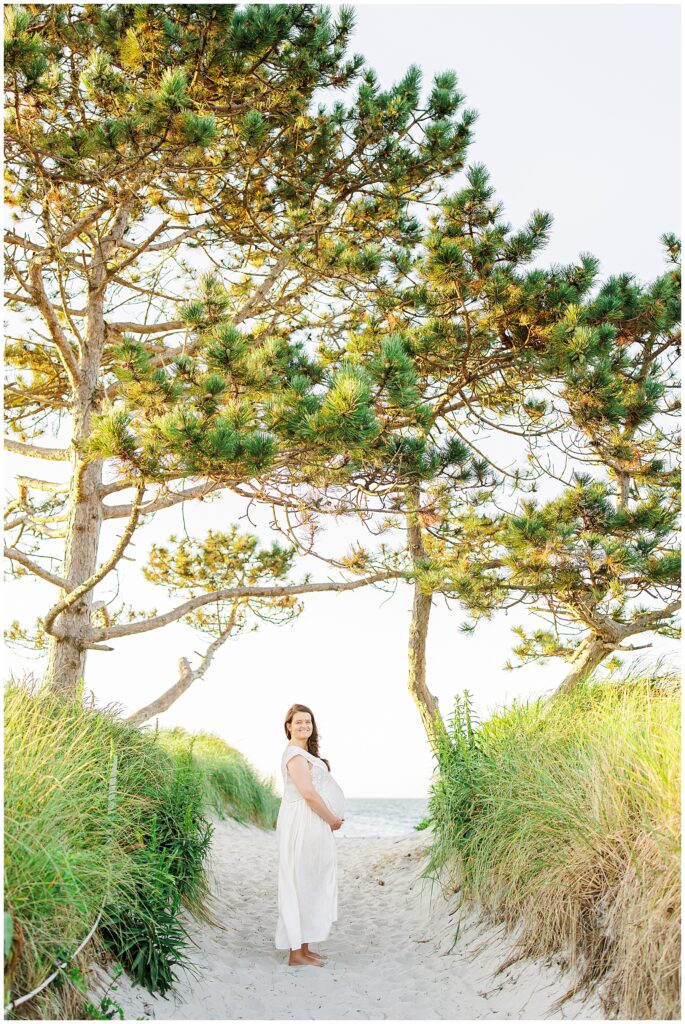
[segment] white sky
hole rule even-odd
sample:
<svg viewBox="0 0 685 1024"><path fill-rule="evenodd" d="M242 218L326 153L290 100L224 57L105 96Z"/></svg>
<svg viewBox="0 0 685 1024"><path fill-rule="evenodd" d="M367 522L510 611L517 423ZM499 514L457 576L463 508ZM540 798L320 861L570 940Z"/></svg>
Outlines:
<svg viewBox="0 0 685 1024"><path fill-rule="evenodd" d="M586 250L600 258L604 275L629 270L645 281L664 271L659 235L680 229L679 64L680 11L677 5L481 6L438 5L359 5L353 48L365 55L385 86L397 80L412 62L422 67L427 87L434 73L454 67L467 104L480 111L468 162L484 161L509 220L518 228L536 207L554 213L552 241L541 262L569 262ZM425 796L434 764L419 718L406 686L406 653L411 593L401 585L394 596L371 590L308 597L304 614L291 626L266 626L232 640L219 652L206 679L199 682L160 719L160 725L216 732L243 752L263 774L275 776L278 788L285 711L295 700L313 707L321 736L321 750L348 796ZM522 618L502 615L467 638L457 631L463 615L438 600L432 615L427 681L447 717L455 694L469 688L481 716L516 697L526 698L554 687L566 672L564 663L529 667L507 674L501 669L512 648L511 627ZM131 711L152 699L175 679L178 659L204 649L205 641L186 626L179 625L117 642L115 653L90 653L86 684L102 705L115 701ZM227 526L245 511L234 497L216 503L186 505L184 522L191 536ZM27 622L48 608L55 591L38 579L13 585L6 615ZM134 564L125 562L121 574L122 591L136 608L169 607L164 593L141 580ZM132 553L143 564L150 543L183 531L182 511L178 507L160 514L138 535ZM10 471L37 473L28 460L10 457L5 468L9 487ZM41 663L9 654L12 669L41 672ZM103 552L122 529L122 520L108 523ZM60 466L45 463L44 474L58 480ZM671 643L658 639L653 653L674 651ZM263 540L273 538L264 524Z"/></svg>

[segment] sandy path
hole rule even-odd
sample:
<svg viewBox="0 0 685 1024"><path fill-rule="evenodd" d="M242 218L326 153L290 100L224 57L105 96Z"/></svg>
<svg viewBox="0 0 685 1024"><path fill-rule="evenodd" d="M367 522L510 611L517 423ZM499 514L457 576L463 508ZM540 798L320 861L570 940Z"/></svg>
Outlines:
<svg viewBox="0 0 685 1024"><path fill-rule="evenodd" d="M198 980L182 971L176 992L168 999L153 997L122 978L114 994L129 1019L145 1015L154 1019L229 1019L276 1020L337 1019L440 1019L444 1020L573 1018L602 1019L597 1003L567 1002L562 1010L550 1015L549 1006L571 986L555 964L526 961L492 977L512 947L500 930L462 918L459 939L453 944L460 912L445 902L437 889L418 879L429 839L428 833L416 833L406 837L377 839L337 837L339 873L339 916L326 943L313 945L330 956L327 968L287 968L287 952L276 950L273 943L276 909L277 848L275 834L230 822L216 823L211 865L216 895L213 911L225 930L190 921L188 927L197 948L194 958L202 974ZM95 994L103 989L95 982Z"/></svg>

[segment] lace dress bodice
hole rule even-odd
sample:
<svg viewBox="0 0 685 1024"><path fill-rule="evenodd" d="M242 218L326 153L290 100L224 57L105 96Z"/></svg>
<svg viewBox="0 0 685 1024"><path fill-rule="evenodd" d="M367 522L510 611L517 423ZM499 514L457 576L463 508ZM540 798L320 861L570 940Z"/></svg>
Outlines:
<svg viewBox="0 0 685 1024"><path fill-rule="evenodd" d="M287 768L287 763L293 755L301 754L309 761L313 786L322 797L333 813L340 817L344 814L344 795L342 789L332 776L325 764L322 760L296 745L289 745L283 755L282 762L282 769L284 784L283 800L289 802L300 801L304 800Z"/></svg>

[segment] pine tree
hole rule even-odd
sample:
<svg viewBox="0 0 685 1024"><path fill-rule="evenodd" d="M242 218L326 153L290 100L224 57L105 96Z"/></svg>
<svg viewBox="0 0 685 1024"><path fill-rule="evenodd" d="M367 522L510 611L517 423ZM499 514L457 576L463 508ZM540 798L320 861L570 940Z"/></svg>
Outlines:
<svg viewBox="0 0 685 1024"><path fill-rule="evenodd" d="M483 165L469 167L463 187L442 201L423 234L419 249L398 254L363 322L344 338L325 339L318 349L328 386L325 396L304 382L295 390L284 389L272 407L281 433L294 432L298 443L317 437L309 462L244 486L252 497L274 503L295 504L305 482L311 489L305 494L310 510L388 517L387 525L406 525L408 572L413 580L414 598L409 641L409 687L431 742L437 747L442 726L438 705L426 682L426 648L432 596L445 588L442 527L456 515L474 514L508 482L498 463L480 450L477 434L485 427L499 429L504 417L517 420L523 437L537 427L545 407L530 391L536 381L544 386L551 371L546 364L558 350L557 330L570 305L583 301L595 281L596 262L587 256L571 266L540 270L526 267L546 245L552 217L536 210L522 229L516 231L507 223ZM309 419L303 424L296 412L305 401ZM515 473L515 482L524 487L525 469ZM344 448L339 445L340 431L346 421Z"/></svg>
<svg viewBox="0 0 685 1024"><path fill-rule="evenodd" d="M17 495L8 508L11 563L51 583L61 595L42 620L51 639L46 682L71 691L84 674L86 653L133 623L96 627L91 620L94 587L117 565L140 522L164 507L286 473L289 465L301 466L300 480L324 471L345 448L356 459L378 429L366 406L366 383L356 367L342 366L329 376L307 349L355 330L384 287L383 269L407 257L421 234L411 206L439 196L442 179L462 167L473 121L451 74L438 77L425 107L420 102L420 72L413 66L398 84L385 91L360 57L347 54L353 14L344 7L335 22L327 9L310 5L62 4L5 7L6 130L8 203L15 221L5 238L10 307L23 315L6 355L13 374L6 393L11 452L68 464L71 482L60 486L32 476L19 478ZM102 523L122 517L127 523L114 550L98 564ZM44 568L41 551L52 540L63 542L59 573ZM133 499L112 505L108 497L133 488ZM335 90L357 90L348 103L335 98Z"/></svg>
<svg viewBox="0 0 685 1024"><path fill-rule="evenodd" d="M465 185L443 201L427 229L421 253L398 260L395 277L369 323L355 333L345 351L372 375L375 414L381 429L367 451L367 466L358 481L366 508L372 507L365 495L373 495L382 508L404 519L414 595L409 634L409 686L434 749L438 749L444 729L437 702L426 682L426 649L433 594L451 590L444 537L455 517L474 517L484 504L496 500L512 475L518 488L525 486L525 467L508 476L480 445L479 434L501 430L505 419L516 421L523 437L535 429L542 412L539 401L525 395L535 382L545 384L549 373L543 357L557 349L554 331L570 304L581 301L593 284L594 263L588 256L568 267L531 269L527 266L543 249L549 237L551 215L536 210L519 231L506 222L485 168L480 163L467 169ZM489 588L493 598L492 584L471 580L470 588ZM379 453L373 464L368 457L375 445Z"/></svg>
<svg viewBox="0 0 685 1024"><path fill-rule="evenodd" d="M566 693L615 652L640 649L627 641L646 632L677 637L676 617L680 607L679 387L676 373L680 350L680 286L679 245L672 236L663 236L672 267L650 285L641 285L629 274L611 278L582 303L571 303L552 331L550 347L540 357L549 407L558 421L559 443L573 469L561 492L551 500L519 499L513 512L456 514L443 531L439 552L443 562L443 591L459 597L473 614L473 623L512 601L532 606L551 628L515 629L520 641L514 651L522 662L560 657L573 664L560 689ZM555 471L546 460L542 477Z"/></svg>

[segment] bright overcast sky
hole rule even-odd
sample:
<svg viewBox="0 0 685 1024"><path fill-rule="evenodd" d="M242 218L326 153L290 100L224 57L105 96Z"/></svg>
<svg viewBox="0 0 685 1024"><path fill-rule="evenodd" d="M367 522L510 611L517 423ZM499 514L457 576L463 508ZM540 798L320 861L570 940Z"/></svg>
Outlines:
<svg viewBox="0 0 685 1024"><path fill-rule="evenodd" d="M375 67L384 86L396 81L412 62L423 68L426 86L435 72L455 68L468 105L480 111L469 161L484 161L511 224L519 227L536 207L554 214L553 239L541 262L569 262L586 250L599 257L605 274L628 271L645 281L663 272L659 235L679 229L679 67L680 11L677 5L481 6L435 5L359 5L354 46ZM368 590L347 595L316 595L308 600L304 614L290 627L265 626L229 642L218 654L209 673L160 719L160 725L216 732L243 752L263 774L279 777L284 712L295 700L313 707L321 735L321 750L348 796L425 796L434 763L406 684L406 652L411 596L405 586L392 595ZM469 688L482 715L510 700L535 695L553 687L567 671L563 663L503 672L517 618L503 616L467 637L460 633L461 612L438 601L432 617L427 681L447 717L455 694ZM204 641L185 626L177 626L118 642L114 653L90 653L86 684L101 705L117 701L131 711L152 699L174 681L178 659L204 649ZM192 536L224 527L245 511L234 498L201 506L188 503L184 525ZM9 615L27 622L47 609L54 595L51 586L33 578L13 587ZM132 555L144 562L150 542L184 530L180 507L163 512L137 536ZM138 579L135 566L126 561L120 579L134 608L168 608L166 596ZM41 663L11 656L13 670L41 672ZM122 521L107 524L107 551ZM36 472L26 460L10 459L20 472ZM653 651L669 653L674 645L659 640ZM60 468L47 463L46 474Z"/></svg>

